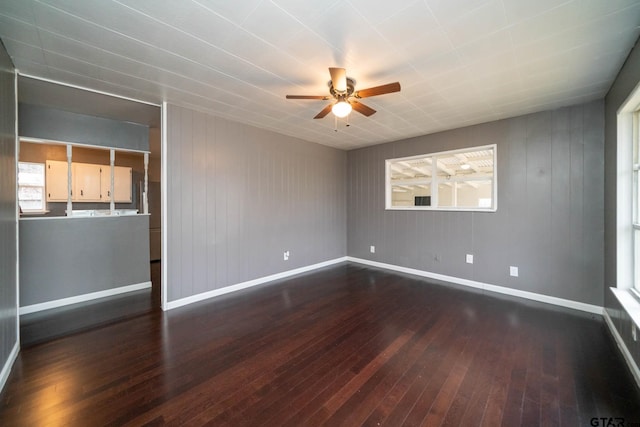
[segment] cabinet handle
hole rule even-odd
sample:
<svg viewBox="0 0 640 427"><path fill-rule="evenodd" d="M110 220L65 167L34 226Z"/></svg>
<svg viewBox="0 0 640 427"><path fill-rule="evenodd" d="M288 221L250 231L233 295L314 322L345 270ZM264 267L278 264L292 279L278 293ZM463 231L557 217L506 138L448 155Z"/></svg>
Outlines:
<svg viewBox="0 0 640 427"><path fill-rule="evenodd" d="M110 197L110 191L108 191L108 197Z"/></svg>
<svg viewBox="0 0 640 427"><path fill-rule="evenodd" d="M82 196L83 195L83 191L82 189L80 195Z"/></svg>

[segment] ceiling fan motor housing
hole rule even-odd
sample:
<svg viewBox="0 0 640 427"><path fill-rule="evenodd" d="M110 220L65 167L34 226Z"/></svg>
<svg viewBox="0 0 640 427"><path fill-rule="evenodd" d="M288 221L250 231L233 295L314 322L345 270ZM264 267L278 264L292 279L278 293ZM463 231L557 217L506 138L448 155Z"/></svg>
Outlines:
<svg viewBox="0 0 640 427"><path fill-rule="evenodd" d="M345 99L353 95L356 81L354 79L347 77L347 88L346 92L342 92L338 91L334 88L333 82L330 80L328 84L330 92L336 99L343 98Z"/></svg>

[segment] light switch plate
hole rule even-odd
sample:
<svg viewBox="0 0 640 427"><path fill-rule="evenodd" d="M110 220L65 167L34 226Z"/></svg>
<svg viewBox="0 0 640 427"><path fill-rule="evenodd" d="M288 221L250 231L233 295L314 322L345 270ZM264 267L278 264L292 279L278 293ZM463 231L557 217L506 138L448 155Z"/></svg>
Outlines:
<svg viewBox="0 0 640 427"><path fill-rule="evenodd" d="M371 253L375 253L375 246L371 245L373 246L370 246L370 251Z"/></svg>
<svg viewBox="0 0 640 427"><path fill-rule="evenodd" d="M473 262L473 254L466 254L466 263L473 264L474 260Z"/></svg>
<svg viewBox="0 0 640 427"><path fill-rule="evenodd" d="M510 266L510 276L516 277L520 276L519 275L518 267L514 266Z"/></svg>

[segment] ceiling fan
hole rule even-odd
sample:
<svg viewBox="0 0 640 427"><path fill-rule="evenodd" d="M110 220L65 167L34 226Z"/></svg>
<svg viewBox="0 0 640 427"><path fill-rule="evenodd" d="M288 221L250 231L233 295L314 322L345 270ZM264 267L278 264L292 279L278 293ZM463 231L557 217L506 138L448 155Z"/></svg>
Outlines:
<svg viewBox="0 0 640 427"><path fill-rule="evenodd" d="M336 102L329 104L314 117L314 119L321 119L331 112L337 117L346 117L352 110L352 109L368 117L377 111L358 101L359 99L401 91L400 83L396 82L383 85L355 91L355 80L346 76L346 69L333 67L328 69L332 78L328 83L330 95L286 95L286 99L305 99L330 100L335 99Z"/></svg>

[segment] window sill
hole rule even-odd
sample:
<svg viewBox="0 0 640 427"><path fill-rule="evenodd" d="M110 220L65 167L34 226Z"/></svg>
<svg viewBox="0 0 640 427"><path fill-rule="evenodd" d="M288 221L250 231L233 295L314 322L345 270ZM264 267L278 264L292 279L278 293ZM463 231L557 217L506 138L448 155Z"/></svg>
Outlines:
<svg viewBox="0 0 640 427"><path fill-rule="evenodd" d="M385 210L392 211L396 210L399 211L442 211L465 212L473 212L490 213L497 212L497 208L475 208L453 207L429 207L407 206L397 206L393 207L386 207Z"/></svg>
<svg viewBox="0 0 640 427"><path fill-rule="evenodd" d="M636 297L630 290L620 289L612 287L611 290L637 327L640 328L640 301Z"/></svg>
<svg viewBox="0 0 640 427"><path fill-rule="evenodd" d="M20 216L33 216L42 215L46 214L50 212L49 210L45 210L43 211L24 211L20 213Z"/></svg>

